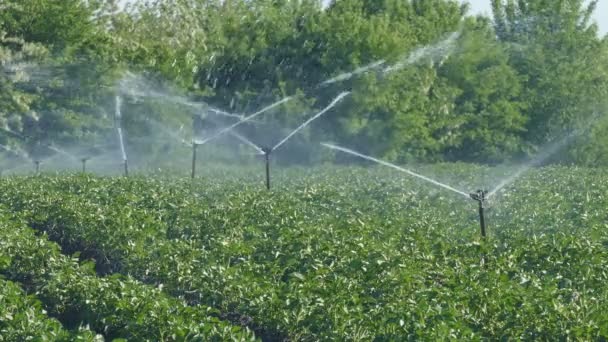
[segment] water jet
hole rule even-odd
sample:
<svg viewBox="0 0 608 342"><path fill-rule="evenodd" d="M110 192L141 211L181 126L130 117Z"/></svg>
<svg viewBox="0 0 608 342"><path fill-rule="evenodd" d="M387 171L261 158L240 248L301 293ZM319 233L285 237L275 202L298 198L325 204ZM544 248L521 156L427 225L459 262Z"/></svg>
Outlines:
<svg viewBox="0 0 608 342"><path fill-rule="evenodd" d="M333 144L327 143L321 143L322 146L356 156L360 158L380 164L397 170L408 174L414 177L418 178L435 185L468 198L471 196L463 191L462 191L443 183L439 182L435 180L412 171L388 162L369 156L363 154L350 149L338 146Z"/></svg>
<svg viewBox="0 0 608 342"><path fill-rule="evenodd" d="M121 111L121 100L120 96L115 96L115 122L119 143L122 156L124 169L124 173L125 177L128 177L128 160L125 147L121 123L122 116Z"/></svg>
<svg viewBox="0 0 608 342"><path fill-rule="evenodd" d="M273 147L272 146L271 150L275 150L282 146L285 143L292 137L301 130L310 124L315 120L324 114L340 102L344 97L348 96L351 92L346 91L341 93L333 99L331 103L322 110L307 120L291 132Z"/></svg>
<svg viewBox="0 0 608 342"><path fill-rule="evenodd" d="M314 115L307 120L291 132L280 141L272 147L268 146L260 147L262 148L256 146L258 150L264 155L266 176L266 186L269 191L271 187L270 182L270 157L271 153L279 148L301 130L306 127L321 116L327 112L340 102L343 98L350 94L350 92L341 92L337 97L332 100L332 102L319 112Z"/></svg>
<svg viewBox="0 0 608 342"><path fill-rule="evenodd" d="M540 165L548 159L570 144L572 140L582 135L594 125L601 117L599 113L595 113L588 122L587 122L581 127L572 131L564 137L557 141L547 146L539 153L535 155L533 159L519 167L513 174L499 182L499 184L487 194L487 198L493 197L493 196L498 194L504 188L509 186L520 178L524 174L534 167Z"/></svg>
<svg viewBox="0 0 608 342"><path fill-rule="evenodd" d="M292 100L292 97L286 97L250 115L245 117L237 122L222 129L217 132L209 137L197 143L200 145L202 145L212 140L217 138L222 135L233 130L236 127L244 123L249 121L258 116L286 102Z"/></svg>
<svg viewBox="0 0 608 342"><path fill-rule="evenodd" d="M485 203L488 197L488 192L484 190L477 190L476 192L468 194L450 186L439 182L435 180L388 162L368 156L352 150L327 143L322 143L322 145L328 148L346 153L371 161L400 171L435 185L472 199L478 202L479 206L479 215L481 234L484 239L486 236L485 207Z"/></svg>

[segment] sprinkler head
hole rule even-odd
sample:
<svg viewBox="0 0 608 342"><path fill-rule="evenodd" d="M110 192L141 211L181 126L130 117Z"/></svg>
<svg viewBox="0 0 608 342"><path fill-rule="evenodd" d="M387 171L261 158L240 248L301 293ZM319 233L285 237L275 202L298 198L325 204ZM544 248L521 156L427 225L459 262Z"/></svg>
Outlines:
<svg viewBox="0 0 608 342"><path fill-rule="evenodd" d="M271 147L263 146L265 147L261 147L262 152L267 155L270 155L273 150L272 147Z"/></svg>
<svg viewBox="0 0 608 342"><path fill-rule="evenodd" d="M470 197L474 200L481 202L484 202L486 199L487 191L485 190L477 190L476 192L472 193L470 193Z"/></svg>
<svg viewBox="0 0 608 342"><path fill-rule="evenodd" d="M470 193L470 197L474 200L478 202L479 210L479 219L480 223L481 235L484 239L486 236L486 227L484 209L485 203L487 192L488 191L482 190L477 190L476 192L472 193Z"/></svg>

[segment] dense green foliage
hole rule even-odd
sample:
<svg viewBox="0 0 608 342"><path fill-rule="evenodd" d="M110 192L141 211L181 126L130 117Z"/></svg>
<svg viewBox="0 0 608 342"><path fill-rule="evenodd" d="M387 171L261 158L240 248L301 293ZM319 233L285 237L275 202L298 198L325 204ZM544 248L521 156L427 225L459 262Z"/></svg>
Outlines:
<svg viewBox="0 0 608 342"><path fill-rule="evenodd" d="M216 182L142 178L108 179L85 176L4 179L0 184L5 191L0 201L31 227L44 233L68 254L77 252L82 260L93 260L98 275L124 274L151 285L194 306L212 306L220 317L248 327L264 340L310 340L501 339L598 339L608 337L608 292L606 215L608 176L601 170L562 167L537 170L502 193L489 204L491 235L488 241L479 240L475 203L386 171L339 168L310 172L290 170L276 179L277 189L268 193L241 175L225 176ZM16 264L8 274L17 281L20 273L33 275L44 303L72 308L78 303L84 311L119 306L116 298L99 293L92 308L81 303L88 293L87 287L95 288L107 281L138 285L121 277L96 278L73 261L57 256L71 271L53 271L53 263L46 262L47 271ZM448 167L429 167L422 171L465 189L486 184L510 171L455 165ZM25 242L38 243L38 239L16 224L3 229ZM95 315L89 324L96 329L106 321ZM68 292L55 292L60 281ZM85 276L74 279L70 280L71 272ZM156 291L145 300L161 297ZM37 251L33 255L57 252ZM123 329L123 333L140 333Z"/></svg>
<svg viewBox="0 0 608 342"><path fill-rule="evenodd" d="M119 10L114 0L81 1L7 0L0 5L0 125L24 135L1 134L0 143L36 153L40 142L89 146L112 133L112 97L118 90L127 70L146 76L146 83L153 88L171 84L172 93L187 94L192 101L202 101L227 111L247 114L286 96L295 95L295 100L280 108L280 114L262 119L271 125L246 127L243 133L263 143L274 140L312 111L323 107L342 90L352 90L352 96L288 147L284 160L311 160L311 154L302 152L305 143L322 139L337 141L395 161L426 160L499 162L531 154L539 147L593 121L593 131L582 135L560 161L593 164L607 164L605 111L608 97L608 42L599 36L596 25L589 20L597 1L569 0L493 0L493 18L469 16L466 7L454 0L335 0L325 9L319 0L233 0L153 0ZM172 103L162 96L144 100L128 99L125 120L131 145L159 130L148 122L150 118L169 126L191 125L191 117L205 112ZM319 88L322 81L384 59L383 68L402 63L389 74L378 68ZM227 124L208 115L203 127ZM141 152L152 153L160 149L147 146Z"/></svg>
<svg viewBox="0 0 608 342"><path fill-rule="evenodd" d="M59 322L48 317L40 302L31 296L28 296L17 284L0 278L0 341L15 341L33 339L44 341L95 341L95 335L86 329L82 329L78 333L71 334L64 329Z"/></svg>
<svg viewBox="0 0 608 342"><path fill-rule="evenodd" d="M456 0L334 0L324 7L322 0L150 0L121 7L116 0L2 0L0 8L0 172L34 164L48 170L56 164L65 169L91 160L96 171L112 173L124 157L133 170L158 170L154 177L106 178L84 175L0 178L0 340L98 341L104 340L167 341L326 341L481 340L608 340L608 173L595 167L608 164L608 37L601 37L591 18L598 0L492 0L492 17L471 16L467 6ZM260 169L214 170L216 161L252 161L251 145L273 146L295 127L345 93L342 101L273 154L273 165L352 160L350 156L322 151L318 141L333 141L394 162L477 162L418 167L422 173L464 190L480 189L513 175L513 169L482 166L529 157L539 150L547 152L535 162L577 163L582 167L543 167L505 188L488 202L489 238L480 238L476 202L385 170L322 166L307 170L283 169L273 181L274 191L264 191L254 176ZM176 177L198 143L241 117L284 99L282 103L234 131L255 142L237 146L229 134L199 152L203 177L186 181ZM116 138L128 146L120 157ZM168 164L172 176L161 174Z"/></svg>
<svg viewBox="0 0 608 342"><path fill-rule="evenodd" d="M199 306L189 307L182 301L170 298L162 294L159 289L143 285L129 277L115 276L103 278L95 275L94 264L88 263L79 265L76 259L61 254L58 246L42 237L37 237L32 229L26 228L19 223L3 219L0 230L0 258L3 262L0 269L0 273L9 279L21 282L28 290L36 293L42 302L46 311L56 317L68 327L89 326L109 340L120 338L139 340L227 340L233 338L239 340L253 339L252 335L213 317L214 310ZM52 333L41 330L41 334L23 329L20 333L35 337ZM34 310L40 310L40 303L27 310L16 312L22 315ZM61 339L60 330L55 327L57 338ZM12 317L8 312L6 317Z"/></svg>

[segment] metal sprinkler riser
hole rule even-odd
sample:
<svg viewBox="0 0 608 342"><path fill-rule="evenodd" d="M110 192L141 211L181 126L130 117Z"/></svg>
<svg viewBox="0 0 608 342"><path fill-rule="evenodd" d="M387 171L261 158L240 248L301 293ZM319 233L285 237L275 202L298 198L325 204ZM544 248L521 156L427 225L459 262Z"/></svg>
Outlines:
<svg viewBox="0 0 608 342"><path fill-rule="evenodd" d="M196 175L196 168L197 156L197 152L198 144L195 142L193 142L192 145L192 155L191 174L191 178L194 179Z"/></svg>
<svg viewBox="0 0 608 342"><path fill-rule="evenodd" d="M129 176L129 173L128 160L126 159L123 160L124 170L124 176L127 177Z"/></svg>
<svg viewBox="0 0 608 342"><path fill-rule="evenodd" d="M479 217L480 223L481 235L484 239L486 236L486 231L485 214L484 209L485 211L485 203L486 199L487 191L483 190L477 190L476 192L472 193L470 193L470 197L474 200L478 202L479 206Z"/></svg>
<svg viewBox="0 0 608 342"><path fill-rule="evenodd" d="M82 172L85 173L86 171L86 164L89 159L90 158L83 158L81 159L82 165Z"/></svg>
<svg viewBox="0 0 608 342"><path fill-rule="evenodd" d="M269 155L273 152L273 148L272 147L264 146L260 148L265 155Z"/></svg>
<svg viewBox="0 0 608 342"><path fill-rule="evenodd" d="M260 148L264 154L265 163L266 179L266 186L267 190L271 190L270 175L270 154L272 153L273 149L273 148L265 146L265 147Z"/></svg>

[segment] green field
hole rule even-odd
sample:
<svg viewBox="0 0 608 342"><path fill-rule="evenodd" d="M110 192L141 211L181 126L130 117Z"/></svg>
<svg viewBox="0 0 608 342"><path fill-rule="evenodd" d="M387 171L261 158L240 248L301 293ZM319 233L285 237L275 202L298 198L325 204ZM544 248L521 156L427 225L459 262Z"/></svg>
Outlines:
<svg viewBox="0 0 608 342"><path fill-rule="evenodd" d="M273 191L265 191L260 175L236 171L205 173L197 180L173 177L104 178L86 175L3 178L0 183L0 341L23 340L28 336L44 337L48 340L173 340L356 341L546 339L606 340L608 333L608 171L597 169L550 167L530 171L488 202L488 239L480 238L476 202L389 170L379 168L321 167L313 169L283 170L276 175ZM425 173L466 191L493 184L511 171L483 167L445 164L418 168Z"/></svg>

